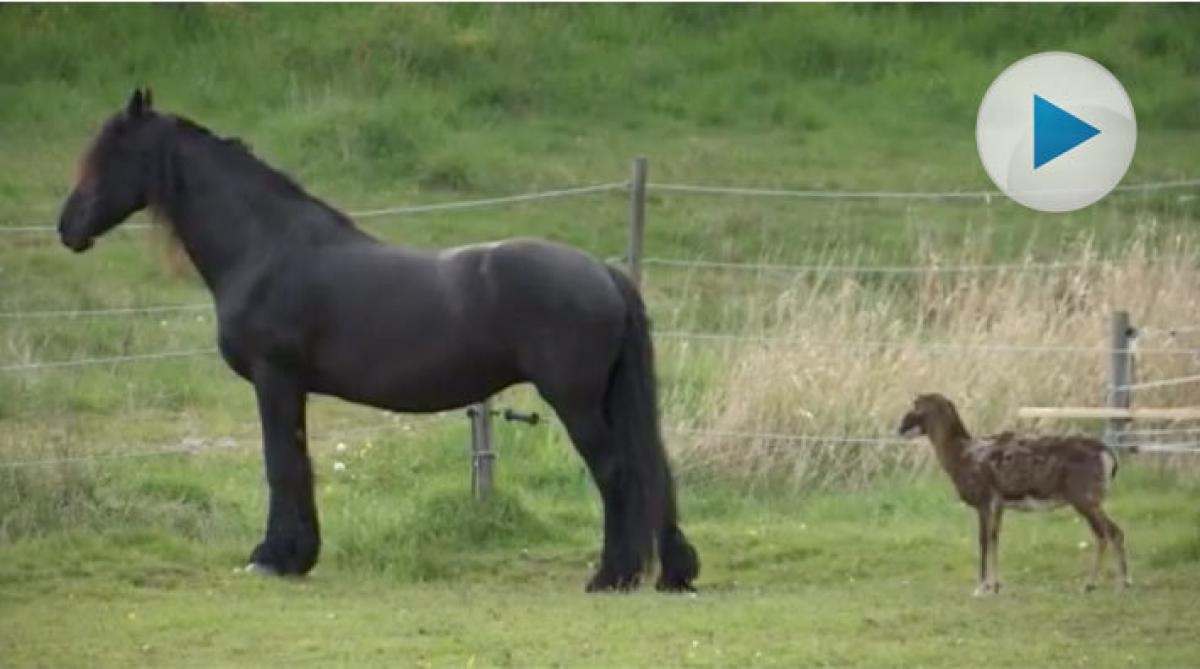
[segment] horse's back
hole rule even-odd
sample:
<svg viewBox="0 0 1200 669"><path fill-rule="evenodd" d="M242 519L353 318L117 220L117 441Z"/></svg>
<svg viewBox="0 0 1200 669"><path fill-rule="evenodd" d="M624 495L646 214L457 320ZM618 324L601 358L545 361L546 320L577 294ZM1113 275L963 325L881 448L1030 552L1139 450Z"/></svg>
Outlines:
<svg viewBox="0 0 1200 669"><path fill-rule="evenodd" d="M618 337L623 330L627 306L607 266L589 255L568 246L537 239L515 239L463 248L447 252L448 263L462 263L455 273L465 290L478 290L481 298L476 307L496 323L499 329L519 339L552 340L558 337L572 337L591 342Z"/></svg>
<svg viewBox="0 0 1200 669"><path fill-rule="evenodd" d="M442 261L450 264L461 263L469 276L468 282L477 281L485 283L503 303L495 306L508 309L535 308L574 308L586 313L608 315L624 309L624 304L606 266L595 258L570 246L533 238L517 238L496 242L460 247L441 252Z"/></svg>
<svg viewBox="0 0 1200 669"><path fill-rule="evenodd" d="M629 309L607 265L572 247L535 239L516 239L449 250L442 255L462 292L473 292L472 304L479 317L472 320L492 341L502 343L513 356L523 379L535 382L543 392L550 387L570 392L569 387L603 388L618 355Z"/></svg>
<svg viewBox="0 0 1200 669"><path fill-rule="evenodd" d="M275 270L247 313L250 319L268 325L240 330L261 346L289 349L289 357L307 360L315 390L397 410L436 410L474 401L518 381L544 379L547 374L607 374L624 331L626 306L606 266L584 253L559 244L528 238L431 251L357 242L295 254Z"/></svg>
<svg viewBox="0 0 1200 669"><path fill-rule="evenodd" d="M587 254L565 245L542 240L522 238L429 251L378 244L355 244L314 254L297 262L303 269L310 297L334 318L346 311L382 308L394 316L403 316L408 323L448 320L478 324L483 320L508 321L525 316L547 319L610 319L623 316L625 306L606 265Z"/></svg>

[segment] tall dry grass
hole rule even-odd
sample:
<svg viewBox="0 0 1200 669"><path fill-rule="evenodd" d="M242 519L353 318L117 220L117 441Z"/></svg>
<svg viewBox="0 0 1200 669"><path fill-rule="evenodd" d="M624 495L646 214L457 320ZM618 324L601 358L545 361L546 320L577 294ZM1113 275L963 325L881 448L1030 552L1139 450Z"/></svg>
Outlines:
<svg viewBox="0 0 1200 669"><path fill-rule="evenodd" d="M1119 257L1101 258L1093 242L1081 241L1058 260L1072 266L1040 270L1031 253L1020 267L982 272L927 272L887 277L822 272L757 286L769 296L755 298L751 313L739 315L742 336L763 336L763 340L708 341L668 340L663 345L667 365L709 367L711 380L685 411L673 411L668 394L668 413L692 417L671 419L677 429L683 422L699 432L676 432L671 440L681 466L707 468L756 480L782 480L798 486L863 486L884 474L919 473L931 464L931 449L923 442L895 443L895 429L915 393L939 392L955 400L969 428L979 435L1008 428L1101 432L1100 422L1031 424L1016 419L1020 406L1101 406L1108 393L1110 326L1113 310L1129 310L1133 323L1143 328L1135 360L1138 381L1200 373L1200 354L1185 351L1200 348L1200 332L1168 333L1167 327L1200 324L1200 259L1195 238L1154 239L1152 231L1138 234ZM1200 383L1134 392L1136 406L1200 406ZM926 252L930 267L979 264L985 249L963 249L948 257ZM828 439L788 440L778 435L868 436L893 440L874 444L846 443Z"/></svg>

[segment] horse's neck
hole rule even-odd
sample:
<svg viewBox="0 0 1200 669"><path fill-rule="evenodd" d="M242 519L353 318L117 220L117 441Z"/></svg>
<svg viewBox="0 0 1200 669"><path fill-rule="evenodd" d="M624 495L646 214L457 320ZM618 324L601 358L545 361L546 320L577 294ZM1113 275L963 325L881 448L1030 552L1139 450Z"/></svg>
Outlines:
<svg viewBox="0 0 1200 669"><path fill-rule="evenodd" d="M289 195L265 188L255 189L250 180L240 180L223 173L229 169L228 158L219 154L220 148L208 141L191 140L177 145L170 159L169 176L172 196L162 203L155 203L156 207L168 220L192 262L213 294L219 298L223 287L233 278L257 267L274 251L305 236L286 233L286 225L302 223L290 221L289 211L299 203L287 199Z"/></svg>
<svg viewBox="0 0 1200 669"><path fill-rule="evenodd" d="M221 286L245 261L260 243L257 239L262 234L241 222L248 217L239 210L239 202L213 170L216 163L208 148L193 140L172 138L163 146L158 179L151 194L149 206L171 229L194 266L214 295L218 294Z"/></svg>

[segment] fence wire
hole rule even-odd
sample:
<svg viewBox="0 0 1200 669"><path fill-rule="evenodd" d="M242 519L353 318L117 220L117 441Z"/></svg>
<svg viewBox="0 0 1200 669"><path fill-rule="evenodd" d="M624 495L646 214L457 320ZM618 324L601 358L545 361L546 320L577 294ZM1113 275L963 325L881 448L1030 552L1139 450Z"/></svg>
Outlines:
<svg viewBox="0 0 1200 669"><path fill-rule="evenodd" d="M1172 338L1182 334L1190 334L1200 332L1200 325L1181 325L1177 326L1141 326L1137 327L1137 333L1139 337L1146 336L1164 336Z"/></svg>
<svg viewBox="0 0 1200 669"><path fill-rule="evenodd" d="M855 445L925 447L927 440L873 435L854 436L846 435L777 433L773 432L739 431L676 427L664 429L665 432L700 438L707 437L743 439L750 441L767 441L784 442L811 445L829 445L850 446ZM1127 441L1122 438L1115 446L1119 450L1125 450L1138 453L1200 454L1200 438L1178 441L1152 441L1141 439Z"/></svg>
<svg viewBox="0 0 1200 669"><path fill-rule="evenodd" d="M1071 263L1018 263L1009 264L880 266L862 265L812 265L732 262L649 257L642 259L645 266L655 266L792 273L826 272L852 274L895 274L978 273L1012 271L1049 271L1063 269L1083 269L1100 267L1108 263L1097 262ZM210 301L184 304L166 304L108 308L80 309L26 310L0 312L0 320L66 319L92 317L124 316L210 310L214 306ZM613 263L624 259L608 259Z"/></svg>
<svg viewBox="0 0 1200 669"><path fill-rule="evenodd" d="M458 210L503 205L547 199L566 197L627 189L628 181L609 183L547 191L473 200L430 204L401 206L347 212L351 218L362 219L386 216Z"/></svg>
<svg viewBox="0 0 1200 669"><path fill-rule="evenodd" d="M966 265L945 265L875 266L803 264L750 263L654 257L647 257L642 260L643 265L684 268L712 269L753 272L773 272L798 274L819 272L853 274L915 274L1004 272L1008 271L1025 272L1048 271L1070 269L1100 268L1109 264L1100 262L1060 263L1021 263Z"/></svg>
<svg viewBox="0 0 1200 669"><path fill-rule="evenodd" d="M1119 433L1123 438L1125 435L1136 436L1172 435L1177 434L1200 434L1200 427L1171 427L1167 428L1128 428Z"/></svg>
<svg viewBox="0 0 1200 669"><path fill-rule="evenodd" d="M261 439L261 433L257 424L242 424L228 434L212 439L185 437L175 444L145 444L129 450L116 445L105 448L105 452L86 455L26 460L0 461L0 470L73 464L96 463L133 458L140 458L179 455L194 455L213 452L232 452L240 449L240 442ZM309 447L312 452L316 444L347 440L368 433L373 434L383 430L396 428L399 414L393 414L391 420L375 422L346 421L321 428L322 436L309 435ZM442 420L458 416L459 411L423 415L426 420Z"/></svg>
<svg viewBox="0 0 1200 669"><path fill-rule="evenodd" d="M197 449L178 446L147 450L135 450L124 452L116 452L58 458L27 460L0 461L0 470L7 469L16 469L33 467L54 466L89 463L117 460L175 455L189 455L197 452Z"/></svg>
<svg viewBox="0 0 1200 669"><path fill-rule="evenodd" d="M1119 391L1134 390L1144 390L1168 387L1172 387L1200 382L1200 374L1193 375L1126 384L1122 385L1114 386L1114 389ZM1137 352L1143 352L1140 348Z"/></svg>
<svg viewBox="0 0 1200 669"><path fill-rule="evenodd" d="M353 219L366 219L488 207L591 194L628 189L629 181L614 182L488 198L416 205L405 205L373 209L347 210L346 215ZM30 225L28 226L0 226L0 233L52 233L58 229L53 225ZM152 224L140 223L124 224L117 229L136 230L149 228Z"/></svg>
<svg viewBox="0 0 1200 669"><path fill-rule="evenodd" d="M1127 450L1133 453L1189 454L1200 454L1200 441L1193 441L1189 442L1161 443L1152 443L1116 444L1117 450Z"/></svg>
<svg viewBox="0 0 1200 669"><path fill-rule="evenodd" d="M814 443L826 443L856 445L912 445L918 443L917 440L871 435L858 436L817 434L799 434L747 431L739 431L676 427L665 430L671 433L697 437L706 437L738 438L751 440Z"/></svg>
<svg viewBox="0 0 1200 669"><path fill-rule="evenodd" d="M1079 269L1099 267L1106 263L1042 263L955 265L950 266L928 265L896 266L844 265L804 265L732 262L648 257L642 260L645 266L656 266L792 273L826 272L852 274L899 274L974 273L1013 271L1048 271L1062 269ZM0 320L62 319L119 316L126 316L211 310L214 305L210 302L184 303L89 309L63 309L0 311ZM608 259L613 262L623 259Z"/></svg>
<svg viewBox="0 0 1200 669"><path fill-rule="evenodd" d="M105 365L113 365L154 360L186 358L211 355L217 353L217 348L206 348L174 351L168 351L90 358L81 358L62 360L28 362L0 366L0 372L23 372L50 369L59 369L77 367Z"/></svg>
<svg viewBox="0 0 1200 669"><path fill-rule="evenodd" d="M687 341L702 341L736 343L784 344L825 348L866 349L901 349L1019 354L1024 353L1061 353L1103 355L1110 355L1114 352L1111 348L1095 347L1043 345L1014 345L994 343L927 342L898 340L852 341L810 339L783 336L681 331L660 331L654 335L659 338ZM1192 356L1200 354L1200 349L1166 348L1137 348L1138 354L1183 355Z"/></svg>
<svg viewBox="0 0 1200 669"><path fill-rule="evenodd" d="M655 338L669 340L734 343L781 344L830 349L897 349L931 351L954 351L966 353L1003 354L1045 354L1056 353L1069 354L1112 355L1112 349L1097 347L1058 346L1046 345L1013 345L994 343L927 342L898 340L852 341L810 339L795 337L678 331L661 331L654 334ZM65 368L122 364L155 360L206 356L219 352L216 348L153 352L104 357L28 362L0 366L0 372L12 373ZM1200 375L1126 385L1121 389L1138 389L1160 387L1200 381ZM1200 349L1160 348L1137 348L1138 354L1200 356Z"/></svg>
<svg viewBox="0 0 1200 669"><path fill-rule="evenodd" d="M809 189L776 189L747 187L651 182L646 185L647 191L654 192L711 195L724 195L752 197L814 199L887 200L978 200L989 204L993 198L1008 198L1003 192L994 190L958 191L861 191ZM1147 192L1172 189L1200 187L1200 179L1188 179L1116 186L1114 192Z"/></svg>
<svg viewBox="0 0 1200 669"><path fill-rule="evenodd" d="M647 190L669 193L822 199L901 200L979 200L989 203L994 198L1006 198L1002 192L993 190L959 191L864 191L809 189L778 189L652 182L646 184ZM478 208L628 189L630 184L628 179L614 182L488 198L416 205L403 205L383 208L352 210L346 213L352 218L365 219L379 217ZM1184 179L1117 186L1113 192L1145 192L1200 187L1200 179ZM23 226L0 226L0 233L53 233L57 228L52 225L27 225ZM146 229L150 224L125 224L121 229Z"/></svg>
<svg viewBox="0 0 1200 669"><path fill-rule="evenodd" d="M239 441L260 439L260 434L256 425L243 425L228 435L208 440L188 437L175 444L150 446L126 450L111 449L107 452L89 455L27 460L0 461L0 470L33 467L104 462L124 459L179 455L192 455L213 452L228 452L239 449ZM677 426L664 428L664 432L694 438L714 437L777 442L816 446L846 446L925 447L925 440L876 435L854 435L808 434L713 429ZM398 415L394 415L391 420L364 424L357 421L348 421L323 428L321 437L309 436L310 448L317 443L344 440L364 434L395 428ZM1132 431L1122 436L1116 448L1141 453L1200 454L1200 438L1187 441L1149 441L1144 439L1127 441L1126 435L1132 436ZM426 416L428 420L442 420L458 417L458 412L452 411ZM1160 432L1180 434L1200 433L1199 429L1164 430Z"/></svg>
<svg viewBox="0 0 1200 669"><path fill-rule="evenodd" d="M13 311L0 312L0 319L17 320L58 319L70 319L75 318L157 314L179 312L186 312L212 309L214 305L210 302L203 303L155 305L124 307L88 309L68 309Z"/></svg>
<svg viewBox="0 0 1200 669"><path fill-rule="evenodd" d="M697 332L668 331L656 333L660 339L769 343L787 343L828 348L910 348L939 351L953 350L998 353L1057 353L1112 354L1111 349L1094 347L1046 346L899 341L825 341L797 338ZM1097 263L1031 263L964 266L887 266L865 267L827 265L791 265L652 258L642 260L647 265L757 271L875 273L911 274L940 272L1042 271L1097 266ZM1003 194L997 191L944 191L940 192L888 191L789 190L649 182L647 189L652 192L758 197L881 200L981 200L987 203ZM628 189L629 181L607 183L483 199L349 211L349 217L361 219L479 208ZM811 435L674 428L671 432L693 436L711 436L808 443L898 445L911 445L914 441L880 436ZM53 361L39 361L0 366L0 372L16 372L98 365L114 365L143 361L206 356L217 352L211 348ZM0 319L39 319L129 315L190 311L213 308L207 303L96 309L0 312ZM200 450L193 446L178 446L141 451L41 460L0 463L0 467L17 467L194 453ZM1116 192L1143 192L1200 187L1200 178L1117 186ZM1137 450L1165 452L1200 452L1200 442L1138 443ZM1200 375L1130 384L1123 389L1145 389L1200 381ZM0 226L0 233L54 233L55 226ZM1197 355L1200 351L1176 348L1138 349L1139 354ZM1163 329L1173 337L1176 333L1200 331L1200 325ZM150 224L127 224L124 229L146 229ZM358 432L381 429L384 425L361 426Z"/></svg>

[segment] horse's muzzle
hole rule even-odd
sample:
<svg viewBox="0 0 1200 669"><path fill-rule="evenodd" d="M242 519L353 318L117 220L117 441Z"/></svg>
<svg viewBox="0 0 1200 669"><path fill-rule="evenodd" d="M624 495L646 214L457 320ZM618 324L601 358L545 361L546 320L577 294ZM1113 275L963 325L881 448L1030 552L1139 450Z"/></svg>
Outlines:
<svg viewBox="0 0 1200 669"><path fill-rule="evenodd" d="M77 230L82 227L81 220L90 208L77 191L71 193L64 205L57 228L63 245L77 253L83 252L93 247L94 239L90 234L78 234Z"/></svg>
<svg viewBox="0 0 1200 669"><path fill-rule="evenodd" d="M76 253L81 253L90 249L94 245L94 241L91 237L85 238L71 239L63 235L61 238L62 243L71 250Z"/></svg>

